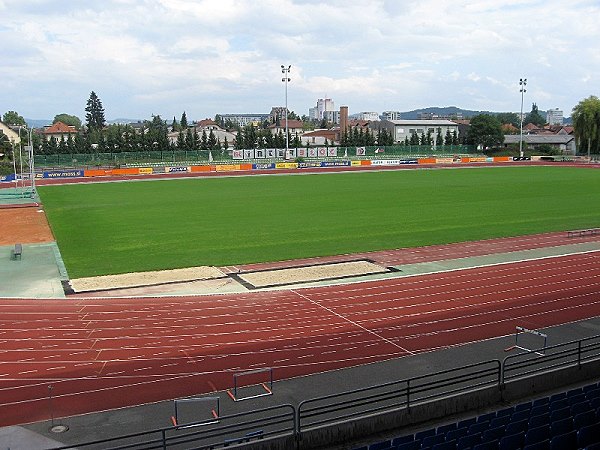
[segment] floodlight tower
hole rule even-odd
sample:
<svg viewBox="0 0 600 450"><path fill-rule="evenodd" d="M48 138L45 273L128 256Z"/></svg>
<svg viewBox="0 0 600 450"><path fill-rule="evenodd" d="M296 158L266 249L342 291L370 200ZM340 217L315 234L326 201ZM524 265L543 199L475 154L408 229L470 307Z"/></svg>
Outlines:
<svg viewBox="0 0 600 450"><path fill-rule="evenodd" d="M284 159L287 159L289 148L288 122L288 84L291 80L289 77L289 73L291 68L291 64L286 67L283 65L281 65L281 70L284 75L281 81L285 83L285 127L286 147L285 152Z"/></svg>
<svg viewBox="0 0 600 450"><path fill-rule="evenodd" d="M524 94L526 91L527 79L522 77L519 81L521 97L520 123L520 137L519 144L520 156L522 159L523 155L523 110Z"/></svg>

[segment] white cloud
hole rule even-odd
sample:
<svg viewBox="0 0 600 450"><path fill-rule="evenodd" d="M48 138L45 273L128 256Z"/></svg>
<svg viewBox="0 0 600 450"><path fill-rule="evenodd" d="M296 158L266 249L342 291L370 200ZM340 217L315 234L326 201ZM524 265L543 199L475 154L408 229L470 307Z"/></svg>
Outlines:
<svg viewBox="0 0 600 450"><path fill-rule="evenodd" d="M327 93L338 105L347 104L353 110L404 110L433 105L453 105L474 109L517 110L519 106L518 79L526 76L530 81L528 98L542 109L560 107L567 114L579 100L600 91L600 31L597 26L600 8L596 0L577 0L566 3L557 0L459 1L424 0L410 3L393 0L364 1L268 0L249 2L241 0L109 0L99 3L75 2L66 9L49 0L0 0L3 19L0 25L0 57L5 61L0 70L5 90L0 98L2 106L29 117L50 117L65 111L83 117L83 108L91 90L97 91L109 116L146 118L155 113L169 118L186 110L190 118L212 116L220 112L261 112L284 101L279 64L293 64L289 92L290 107L302 115L321 97Z"/></svg>

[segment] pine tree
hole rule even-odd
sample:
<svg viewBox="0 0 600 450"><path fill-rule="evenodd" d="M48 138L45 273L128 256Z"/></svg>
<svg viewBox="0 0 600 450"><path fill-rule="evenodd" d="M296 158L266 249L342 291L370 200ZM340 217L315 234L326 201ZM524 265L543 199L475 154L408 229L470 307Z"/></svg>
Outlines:
<svg viewBox="0 0 600 450"><path fill-rule="evenodd" d="M92 91L89 98L85 109L86 113L86 122L88 130L91 131L95 130L96 131L102 130L105 126L105 120L104 109L101 101L98 97L94 91Z"/></svg>
<svg viewBox="0 0 600 450"><path fill-rule="evenodd" d="M181 128L184 129L188 128L188 124L187 117L185 111L182 114L181 118L180 123Z"/></svg>

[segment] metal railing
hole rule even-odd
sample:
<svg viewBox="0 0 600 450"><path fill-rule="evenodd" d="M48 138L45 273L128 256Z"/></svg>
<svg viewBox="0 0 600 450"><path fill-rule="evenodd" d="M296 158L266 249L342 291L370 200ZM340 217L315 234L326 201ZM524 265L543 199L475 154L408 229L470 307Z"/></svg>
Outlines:
<svg viewBox="0 0 600 450"><path fill-rule="evenodd" d="M529 350L508 356L502 361L496 359L410 378L305 400L296 407L286 404L220 417L217 423L209 424L202 422L176 427L171 427L57 448L52 450L80 449L84 450L107 449L197 449L226 447L230 445L262 439L266 440L286 437L301 440L303 432L320 427L325 427L380 413L391 412L496 386L501 390L507 382L541 375L549 372L572 367L580 368L587 363L600 360L600 335L546 347L542 349Z"/></svg>

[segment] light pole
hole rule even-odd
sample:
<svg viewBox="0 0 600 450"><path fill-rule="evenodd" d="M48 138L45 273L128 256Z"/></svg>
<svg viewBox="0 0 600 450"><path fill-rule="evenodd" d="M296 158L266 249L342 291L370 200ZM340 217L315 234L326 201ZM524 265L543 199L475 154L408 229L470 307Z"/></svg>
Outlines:
<svg viewBox="0 0 600 450"><path fill-rule="evenodd" d="M521 97L520 123L520 139L519 144L520 156L522 159L523 155L523 110L524 94L526 91L525 86L526 88L527 80L526 78L521 78L519 81Z"/></svg>
<svg viewBox="0 0 600 450"><path fill-rule="evenodd" d="M287 159L289 148L288 121L288 84L291 80L289 77L289 73L292 65L288 65L287 68L283 65L281 65L281 70L284 75L281 81L285 83L285 129L286 147L285 152L284 159Z"/></svg>

